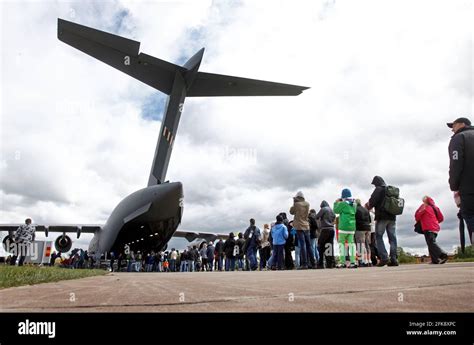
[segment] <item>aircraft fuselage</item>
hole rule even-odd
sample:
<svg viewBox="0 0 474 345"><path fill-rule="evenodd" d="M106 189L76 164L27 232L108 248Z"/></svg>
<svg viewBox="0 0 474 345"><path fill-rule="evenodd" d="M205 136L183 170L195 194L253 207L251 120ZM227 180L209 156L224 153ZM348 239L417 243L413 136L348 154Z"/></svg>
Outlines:
<svg viewBox="0 0 474 345"><path fill-rule="evenodd" d="M101 231L96 233L89 246L89 252L103 253L111 251L118 252L124 251L128 247L133 251L159 250L163 249L181 222L183 210L183 190L181 182L175 182L150 186L137 191L124 198L114 209Z"/></svg>

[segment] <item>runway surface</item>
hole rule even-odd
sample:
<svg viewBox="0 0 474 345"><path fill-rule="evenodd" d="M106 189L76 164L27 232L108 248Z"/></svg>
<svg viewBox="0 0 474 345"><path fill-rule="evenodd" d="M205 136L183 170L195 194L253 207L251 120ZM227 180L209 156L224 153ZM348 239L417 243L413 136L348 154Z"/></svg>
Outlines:
<svg viewBox="0 0 474 345"><path fill-rule="evenodd" d="M0 290L0 311L5 312L167 312L474 312L474 263L450 263L443 265L404 265L397 267L346 269L287 271L164 273L112 273L102 276Z"/></svg>

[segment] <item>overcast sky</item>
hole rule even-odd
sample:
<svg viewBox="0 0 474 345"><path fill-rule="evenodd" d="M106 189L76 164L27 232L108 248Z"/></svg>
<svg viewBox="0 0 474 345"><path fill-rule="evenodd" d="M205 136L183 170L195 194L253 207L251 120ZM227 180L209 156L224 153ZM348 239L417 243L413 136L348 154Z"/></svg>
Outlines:
<svg viewBox="0 0 474 345"><path fill-rule="evenodd" d="M29 216L38 224L104 223L120 199L147 185L165 100L163 94L57 40L57 17L141 41L140 51L176 63L182 63L204 46L206 50L200 70L312 87L298 97L187 98L167 176L170 181L180 181L184 184L185 204L182 229L223 232L244 230L250 217L256 218L258 225L272 221L277 213L289 210L293 195L300 189L316 210L323 199L332 203L346 187L365 203L372 192L371 180L375 174L399 187L406 202L405 213L397 220L398 244L411 252L427 253L423 237L413 233L414 213L424 195L432 196L446 216L438 241L449 252L459 243L456 209L447 181L449 160L447 148L451 134L445 123L461 116L473 117L473 61L472 30L473 6L471 1L201 1L1 2L1 149L0 173L1 223L19 223ZM83 235L76 245L86 246L91 236Z"/></svg>

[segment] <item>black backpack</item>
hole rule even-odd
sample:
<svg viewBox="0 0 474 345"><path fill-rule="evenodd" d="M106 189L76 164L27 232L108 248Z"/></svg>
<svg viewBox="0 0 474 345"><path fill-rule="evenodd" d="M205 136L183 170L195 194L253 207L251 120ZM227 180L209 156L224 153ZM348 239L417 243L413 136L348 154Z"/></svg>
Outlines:
<svg viewBox="0 0 474 345"><path fill-rule="evenodd" d="M388 213L395 216L402 215L405 203L404 199L399 197L399 188L392 186L387 186L385 189L385 196L382 205L383 210Z"/></svg>

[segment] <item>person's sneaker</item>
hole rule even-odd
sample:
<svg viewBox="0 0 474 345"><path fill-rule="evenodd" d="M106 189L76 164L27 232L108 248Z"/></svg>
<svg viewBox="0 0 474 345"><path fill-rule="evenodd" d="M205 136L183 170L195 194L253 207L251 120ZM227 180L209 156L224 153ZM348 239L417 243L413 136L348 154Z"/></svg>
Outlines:
<svg viewBox="0 0 474 345"><path fill-rule="evenodd" d="M444 255L440 258L438 262L439 264L443 264L447 262L448 258L448 257L446 254Z"/></svg>
<svg viewBox="0 0 474 345"><path fill-rule="evenodd" d="M337 263L336 268L345 268L346 266L342 264L338 264Z"/></svg>
<svg viewBox="0 0 474 345"><path fill-rule="evenodd" d="M390 261L387 265L388 266L399 266L399 265L398 261L394 260Z"/></svg>
<svg viewBox="0 0 474 345"><path fill-rule="evenodd" d="M306 270L309 268L306 266L300 266L300 267L296 269L298 270Z"/></svg>
<svg viewBox="0 0 474 345"><path fill-rule="evenodd" d="M387 260L380 260L378 264L375 266L380 267L382 267L388 264L390 262Z"/></svg>
<svg viewBox="0 0 474 345"><path fill-rule="evenodd" d="M358 268L358 265L354 263L351 263L349 267L347 268L354 269Z"/></svg>

